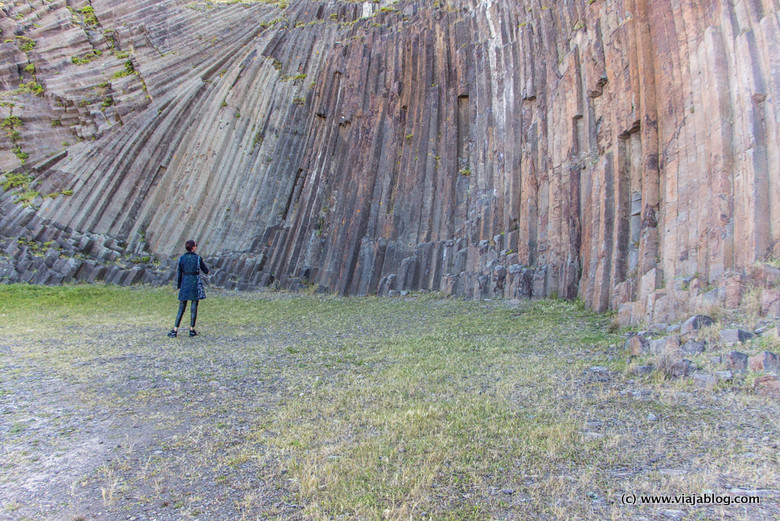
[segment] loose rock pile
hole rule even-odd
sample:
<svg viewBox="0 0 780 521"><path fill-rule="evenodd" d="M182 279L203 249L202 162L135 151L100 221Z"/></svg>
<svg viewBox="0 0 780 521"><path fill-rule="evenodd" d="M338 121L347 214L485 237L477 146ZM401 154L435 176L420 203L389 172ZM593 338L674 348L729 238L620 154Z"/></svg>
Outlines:
<svg viewBox="0 0 780 521"><path fill-rule="evenodd" d="M759 395L780 399L780 358L777 353L780 349L780 327L770 319L751 332L742 326L730 327L720 327L714 319L705 315L693 315L680 324L654 324L645 331L628 333L624 348L628 351L632 372L638 375L647 375L658 369L668 378L674 379L689 378L697 387L711 389L721 384L736 384Z"/></svg>
<svg viewBox="0 0 780 521"><path fill-rule="evenodd" d="M120 285L144 284L159 286L172 282L175 278L177 257L149 252L144 243L128 244L109 235L75 231L52 223L43 224L30 210L28 220L20 236L0 235L0 283L22 282L36 284L53 285L83 282L87 283L102 282ZM210 269L210 275L204 279L208 285L230 289L247 290L269 284L268 275L262 272L265 256L245 253L221 252L213 255L207 255L203 258Z"/></svg>

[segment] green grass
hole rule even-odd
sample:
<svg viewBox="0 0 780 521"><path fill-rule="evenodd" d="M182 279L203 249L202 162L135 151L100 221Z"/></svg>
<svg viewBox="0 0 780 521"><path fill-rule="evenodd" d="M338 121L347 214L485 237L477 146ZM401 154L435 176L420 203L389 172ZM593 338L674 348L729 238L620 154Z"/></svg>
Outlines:
<svg viewBox="0 0 780 521"><path fill-rule="evenodd" d="M16 197L13 202L27 207L32 206L35 199L40 196L40 192L33 190L25 190L16 192Z"/></svg>
<svg viewBox="0 0 780 521"><path fill-rule="evenodd" d="M125 69L114 73L113 78L120 78L132 75L136 73L133 63L130 59L124 62Z"/></svg>
<svg viewBox="0 0 780 521"><path fill-rule="evenodd" d="M23 83L19 84L18 92L23 93L29 93L34 94L40 97L45 91L42 85L39 84L34 80L27 83Z"/></svg>
<svg viewBox="0 0 780 521"><path fill-rule="evenodd" d="M746 407L759 406L751 397L725 397L713 410L707 396L692 399L687 385L625 377L621 337L607 332L609 317L591 314L575 303L558 300L519 303L467 301L418 294L405 299L333 297L266 292L251 294L214 292L200 305L199 338L166 339L178 303L173 289L95 285L52 287L0 285L0 337L14 349L13 358L0 354L0 389L15 389L11 382L28 374L43 374L67 383L90 414L112 419L117 429L148 429L150 440L125 449L104 469L93 469L93 480L108 493L101 507L111 515L134 511L136 504L164 504L186 517L196 510L220 518L246 518L357 519L620 519L659 514L648 507L627 509L620 504L621 493L699 493L705 489L720 491L725 482L771 488L777 483L777 453L761 436L777 434L776 405L760 402L766 414L745 416ZM235 512L215 514L206 499L218 494ZM603 382L587 370L596 364L614 372ZM19 426L10 441L35 437L37 431ZM738 456L748 450L757 456L751 464L740 463ZM658 472L667 468L684 469L684 478ZM11 461L27 461L35 455L18 455L11 446ZM5 424L18 426L25 417L10 416ZM650 411L664 420L652 424L645 419ZM729 511L739 519L749 519L751 512ZM301 505L300 511L284 512L284 504ZM166 491L187 490L185 498Z"/></svg>
<svg viewBox="0 0 780 521"><path fill-rule="evenodd" d="M780 268L780 257L776 258L769 258L769 259L765 261L765 263L775 268Z"/></svg>
<svg viewBox="0 0 780 521"><path fill-rule="evenodd" d="M4 174L4 179L0 185L6 191L15 189L20 188L26 189L29 185L32 180L31 176L26 173L9 173Z"/></svg>
<svg viewBox="0 0 780 521"><path fill-rule="evenodd" d="M27 37L21 36L16 36L17 45L22 52L27 53L31 51L35 47L36 43L35 41Z"/></svg>
<svg viewBox="0 0 780 521"><path fill-rule="evenodd" d="M83 57L73 56L71 58L72 63L79 65L85 65L90 63L102 55L102 51L93 48L90 52Z"/></svg>
<svg viewBox="0 0 780 521"><path fill-rule="evenodd" d="M93 26L97 25L98 23L93 7L89 6L85 6L78 11L83 15L84 22L86 25Z"/></svg>
<svg viewBox="0 0 780 521"><path fill-rule="evenodd" d="M0 127L7 129L13 129L17 127L21 127L23 124L22 120L17 116L6 116L0 123Z"/></svg>

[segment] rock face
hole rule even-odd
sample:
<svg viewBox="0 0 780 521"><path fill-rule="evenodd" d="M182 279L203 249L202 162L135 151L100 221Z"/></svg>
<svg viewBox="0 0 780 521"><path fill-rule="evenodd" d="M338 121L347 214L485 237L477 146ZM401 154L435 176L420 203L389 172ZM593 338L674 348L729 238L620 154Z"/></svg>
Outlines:
<svg viewBox="0 0 780 521"><path fill-rule="evenodd" d="M7 173L0 202L0 275L8 281L60 282L70 280L165 281L184 240L193 236L215 270L211 282L228 287L319 285L337 293L357 295L427 289L472 297L580 297L594 310L618 309L623 322L666 321L711 302L738 303L756 261L780 256L780 105L780 17L776 2L601 1L549 3L513 0L374 3L295 1L283 4L121 0L59 1L4 6L2 16L3 139L0 160ZM771 273L763 277L767 291L780 283Z"/></svg>

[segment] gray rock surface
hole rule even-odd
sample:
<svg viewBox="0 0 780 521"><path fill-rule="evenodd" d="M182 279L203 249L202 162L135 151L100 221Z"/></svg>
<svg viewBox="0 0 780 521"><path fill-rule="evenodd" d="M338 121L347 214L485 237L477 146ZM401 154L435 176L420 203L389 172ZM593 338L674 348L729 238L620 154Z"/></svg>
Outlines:
<svg viewBox="0 0 780 521"><path fill-rule="evenodd" d="M705 351L706 347L706 342L702 341L687 341L681 346L681 350L683 354L688 355L692 355L699 354Z"/></svg>
<svg viewBox="0 0 780 521"><path fill-rule="evenodd" d="M715 322L711 317L704 315L694 315L683 322L680 329L680 334L685 335L689 334L704 327L714 324Z"/></svg>
<svg viewBox="0 0 780 521"><path fill-rule="evenodd" d="M755 336L751 333L741 329L733 328L728 329L724 329L720 331L720 336L722 341L727 345L734 345L743 343Z"/></svg>
<svg viewBox="0 0 780 521"><path fill-rule="evenodd" d="M724 361L728 367L732 370L736 372L743 372L747 369L748 365L748 355L737 351L732 351L726 355Z"/></svg>
<svg viewBox="0 0 780 521"><path fill-rule="evenodd" d="M710 303L738 304L750 279L770 293L780 277L771 269L753 270L755 262L780 253L780 193L770 181L780 148L774 54L778 47L777 6L741 12L729 2L563 2L551 8L536 1L364 2L302 1L280 3L93 0L94 20L81 12L84 2L13 3L4 7L0 28L7 42L0 46L4 129L0 160L8 187L0 196L0 247L10 252L0 265L2 280L57 284L76 280L160 284L172 280L172 263L187 238L195 237L213 270L210 283L232 289L266 286L300 289L305 282L342 294L388 294L430 289L472 298L580 297L591 310L616 310L621 323L668 323ZM778 300L767 292L766 312L775 312ZM58 263L45 247L74 262ZM676 274L688 275L687 284L673 284Z"/></svg>
<svg viewBox="0 0 780 521"><path fill-rule="evenodd" d="M707 389L712 389L718 382L718 378L714 375L703 373L695 373L691 375L691 377L694 383L699 387Z"/></svg>

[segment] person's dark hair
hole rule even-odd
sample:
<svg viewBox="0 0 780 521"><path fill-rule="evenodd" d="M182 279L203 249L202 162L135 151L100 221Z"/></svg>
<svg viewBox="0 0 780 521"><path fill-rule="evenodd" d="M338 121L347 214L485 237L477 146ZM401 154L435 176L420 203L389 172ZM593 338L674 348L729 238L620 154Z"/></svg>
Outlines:
<svg viewBox="0 0 780 521"><path fill-rule="evenodd" d="M196 244L194 240L190 239L191 240L187 240L185 244L185 249L188 251L192 251L195 246L196 248Z"/></svg>

